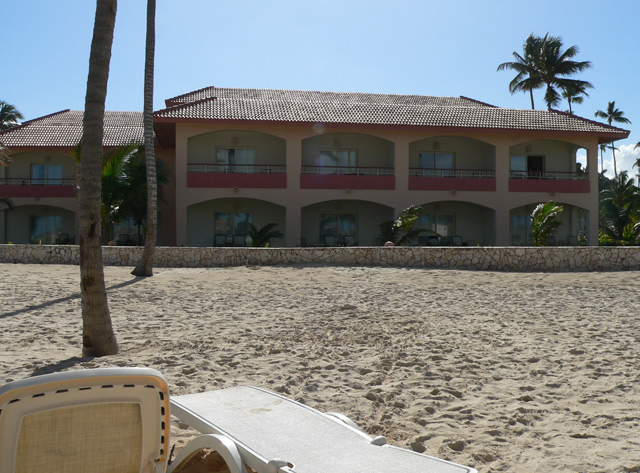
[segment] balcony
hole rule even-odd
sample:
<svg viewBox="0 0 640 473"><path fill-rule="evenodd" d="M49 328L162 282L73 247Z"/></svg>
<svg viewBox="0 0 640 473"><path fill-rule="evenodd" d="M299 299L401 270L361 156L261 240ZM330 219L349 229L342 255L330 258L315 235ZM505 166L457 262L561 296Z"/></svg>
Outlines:
<svg viewBox="0 0 640 473"><path fill-rule="evenodd" d="M590 182L586 173L566 172L540 172L510 171L509 192L542 192L575 193L590 193Z"/></svg>
<svg viewBox="0 0 640 473"><path fill-rule="evenodd" d="M257 165L223 164L188 164L187 169L187 187L194 187L221 188L286 188L286 165L262 164Z"/></svg>
<svg viewBox="0 0 640 473"><path fill-rule="evenodd" d="M419 190L472 191L496 191L495 170L464 169L445 169L423 168L409 168L409 190Z"/></svg>
<svg viewBox="0 0 640 473"><path fill-rule="evenodd" d="M12 198L29 197L36 197L40 198L53 197L70 197L72 198L76 196L75 179L62 179L58 178L54 179L14 178L0 178L0 196Z"/></svg>
<svg viewBox="0 0 640 473"><path fill-rule="evenodd" d="M360 189L391 190L395 189L394 167L364 167L342 166L302 166L302 172L300 178L300 187L308 189Z"/></svg>

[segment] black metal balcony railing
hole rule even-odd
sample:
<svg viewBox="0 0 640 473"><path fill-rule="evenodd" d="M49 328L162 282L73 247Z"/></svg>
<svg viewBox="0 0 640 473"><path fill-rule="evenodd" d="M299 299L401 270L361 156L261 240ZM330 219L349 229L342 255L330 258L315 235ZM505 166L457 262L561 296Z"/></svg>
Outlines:
<svg viewBox="0 0 640 473"><path fill-rule="evenodd" d="M267 164L261 165L219 164L188 164L187 169L188 172L203 173L234 173L257 174L281 174L286 173L286 165L281 165Z"/></svg>
<svg viewBox="0 0 640 473"><path fill-rule="evenodd" d="M570 180L574 181L579 180L589 180L589 176L588 173L567 172L548 172L550 171L539 172L515 171L511 170L510 175L511 179L558 180Z"/></svg>
<svg viewBox="0 0 640 473"><path fill-rule="evenodd" d="M445 169L423 168L410 168L409 171L410 176L415 177L435 177L439 178L442 177L465 178L495 178L495 170L461 169Z"/></svg>
<svg viewBox="0 0 640 473"><path fill-rule="evenodd" d="M62 179L58 178L54 179L28 178L0 178L0 185L23 185L28 186L37 185L64 186L75 185L75 179Z"/></svg>
<svg viewBox="0 0 640 473"><path fill-rule="evenodd" d="M342 166L302 166L301 174L329 175L355 175L378 176L394 176L394 167L364 167Z"/></svg>

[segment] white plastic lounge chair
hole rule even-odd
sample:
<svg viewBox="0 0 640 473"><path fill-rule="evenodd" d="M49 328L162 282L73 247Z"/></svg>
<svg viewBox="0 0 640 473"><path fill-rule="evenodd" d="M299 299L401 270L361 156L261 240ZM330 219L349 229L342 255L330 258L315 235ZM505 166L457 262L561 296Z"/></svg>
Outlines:
<svg viewBox="0 0 640 473"><path fill-rule="evenodd" d="M372 438L365 434L349 419L338 414L325 414L277 394L255 387L241 386L216 391L173 397L170 402L173 415L203 433L220 435L233 441L244 463L260 473L387 473L392 472L415 473L473 473L474 469L388 445L383 437ZM230 469L235 473L245 471Z"/></svg>
<svg viewBox="0 0 640 473"><path fill-rule="evenodd" d="M0 472L5 473L137 473L164 473L167 466L169 439L169 394L166 382L160 373L152 369L140 368L104 368L43 375L9 383L0 388ZM205 435L197 438L186 446L166 472L173 471L202 448L210 448L219 451L227 463L242 466L239 455L232 442L219 436Z"/></svg>

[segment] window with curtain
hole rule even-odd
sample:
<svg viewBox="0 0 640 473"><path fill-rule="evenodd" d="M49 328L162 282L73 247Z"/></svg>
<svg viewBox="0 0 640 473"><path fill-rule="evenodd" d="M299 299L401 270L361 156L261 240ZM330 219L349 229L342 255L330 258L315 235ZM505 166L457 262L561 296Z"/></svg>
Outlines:
<svg viewBox="0 0 640 473"><path fill-rule="evenodd" d="M214 235L224 235L230 238L232 238L237 235L247 235L249 225L252 224L252 213L216 213L214 221Z"/></svg>
<svg viewBox="0 0 640 473"><path fill-rule="evenodd" d="M32 164L31 167L31 182L35 185L62 185L62 165Z"/></svg>
<svg viewBox="0 0 640 473"><path fill-rule="evenodd" d="M453 214L427 214L419 216L418 223L419 227L436 233L442 237L447 237L455 235L455 218Z"/></svg>
<svg viewBox="0 0 640 473"><path fill-rule="evenodd" d="M530 215L511 215L511 244L514 246L533 246L533 236L531 224L531 219Z"/></svg>
<svg viewBox="0 0 640 473"><path fill-rule="evenodd" d="M255 150L252 148L236 148L220 147L216 149L216 164L229 165L229 171L233 172L246 173L252 172L252 167L255 163Z"/></svg>
<svg viewBox="0 0 640 473"><path fill-rule="evenodd" d="M29 242L33 244L55 244L57 238L62 228L61 216L30 216L29 220L30 224Z"/></svg>
<svg viewBox="0 0 640 473"><path fill-rule="evenodd" d="M328 168L326 173L355 174L357 171L357 150L341 149L321 149L319 152L319 166Z"/></svg>
<svg viewBox="0 0 640 473"><path fill-rule="evenodd" d="M357 214L337 213L330 213L328 214L321 214L320 230L321 242L326 237L334 237L336 243L344 244L345 236L353 237L354 242L357 236Z"/></svg>
<svg viewBox="0 0 640 473"><path fill-rule="evenodd" d="M420 169L429 170L429 172L423 175L442 176L448 176L453 175L454 163L454 154L449 152L420 152L418 156L418 166Z"/></svg>

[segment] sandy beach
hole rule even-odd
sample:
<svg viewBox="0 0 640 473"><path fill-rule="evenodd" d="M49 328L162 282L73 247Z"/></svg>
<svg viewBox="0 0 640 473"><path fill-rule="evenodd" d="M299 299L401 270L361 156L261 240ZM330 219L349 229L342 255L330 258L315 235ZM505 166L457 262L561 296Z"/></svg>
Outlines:
<svg viewBox="0 0 640 473"><path fill-rule="evenodd" d="M339 411L349 416L371 435L386 435L388 442L477 468L479 472L640 472L640 312L636 296L640 283L639 272L587 273L508 273L388 268L298 266L189 269L156 269L154 278L134 278L127 267L105 267L111 315L121 351L117 356L82 360L79 267L73 266L0 264L0 384L32 375L56 371L111 366L150 366L163 372L174 395L244 384L266 387L323 411ZM193 433L174 420L172 434L180 447Z"/></svg>

